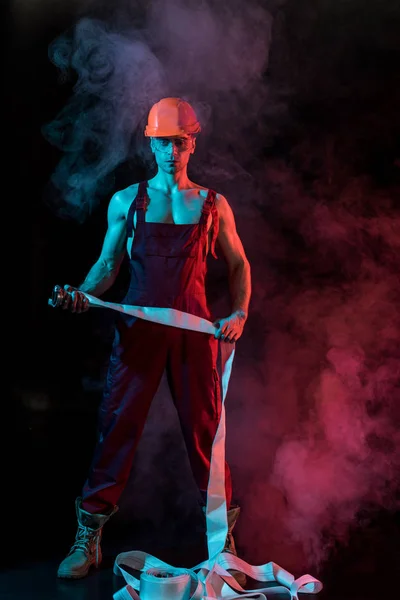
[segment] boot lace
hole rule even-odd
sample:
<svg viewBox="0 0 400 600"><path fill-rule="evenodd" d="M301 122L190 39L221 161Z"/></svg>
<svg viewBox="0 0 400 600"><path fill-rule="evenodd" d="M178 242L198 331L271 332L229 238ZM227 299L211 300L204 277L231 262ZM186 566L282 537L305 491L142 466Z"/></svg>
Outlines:
<svg viewBox="0 0 400 600"><path fill-rule="evenodd" d="M86 556L89 554L91 545L95 545L96 551L96 556L98 555L98 551L100 539L101 530L94 530L83 526L79 523L75 541L71 549L70 554L75 550L83 550Z"/></svg>

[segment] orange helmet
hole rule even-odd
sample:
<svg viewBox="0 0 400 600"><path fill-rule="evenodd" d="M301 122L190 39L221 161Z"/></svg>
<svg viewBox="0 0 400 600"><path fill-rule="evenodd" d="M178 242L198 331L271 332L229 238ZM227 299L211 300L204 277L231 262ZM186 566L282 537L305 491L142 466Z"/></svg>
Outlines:
<svg viewBox="0 0 400 600"><path fill-rule="evenodd" d="M201 127L194 110L189 103L180 98L169 97L162 99L151 107L148 117L148 121L145 130L145 136L150 137L162 137L185 136L192 134L196 134L201 131Z"/></svg>

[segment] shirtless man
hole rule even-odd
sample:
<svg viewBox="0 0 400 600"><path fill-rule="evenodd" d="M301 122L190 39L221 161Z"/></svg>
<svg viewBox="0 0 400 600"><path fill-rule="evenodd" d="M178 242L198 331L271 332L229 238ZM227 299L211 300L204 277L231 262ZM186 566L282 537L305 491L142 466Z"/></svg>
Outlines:
<svg viewBox="0 0 400 600"><path fill-rule="evenodd" d="M149 113L146 131L158 168L156 175L148 181L132 185L112 196L108 210L108 226L100 256L78 289L65 285L64 309L79 313L88 310L88 301L83 292L99 297L114 283L125 253L129 255L131 275L130 286L122 304L172 308L211 320L205 292L206 258L209 251L216 259L215 246L216 241L227 263L232 304L232 314L215 322L215 335L180 329L118 313L114 341L99 414L99 436L88 477L76 502L78 526L75 542L58 570L58 577L78 579L85 576L92 565L98 566L101 561L100 541L103 525L117 509L117 502L125 486L151 403L165 369L174 403L178 414L194 477L205 505L213 440L217 430L222 403L220 378L217 366L218 340L234 343L241 337L247 317L251 291L250 267L236 229L233 212L223 196L194 183L188 178L187 166L201 128L192 106L180 98L164 98L154 105ZM236 554L232 532L241 508L232 504L232 484L229 466L225 463L225 485L228 510L228 534L224 550Z"/></svg>

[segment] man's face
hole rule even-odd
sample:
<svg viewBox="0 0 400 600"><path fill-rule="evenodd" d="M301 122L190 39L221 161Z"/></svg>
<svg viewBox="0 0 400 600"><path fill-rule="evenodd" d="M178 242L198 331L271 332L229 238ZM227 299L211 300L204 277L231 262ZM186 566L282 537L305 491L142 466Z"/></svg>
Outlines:
<svg viewBox="0 0 400 600"><path fill-rule="evenodd" d="M174 173L183 168L189 163L190 155L194 153L196 139L192 136L185 137L151 137L151 148L155 156L156 162L159 168L168 173Z"/></svg>

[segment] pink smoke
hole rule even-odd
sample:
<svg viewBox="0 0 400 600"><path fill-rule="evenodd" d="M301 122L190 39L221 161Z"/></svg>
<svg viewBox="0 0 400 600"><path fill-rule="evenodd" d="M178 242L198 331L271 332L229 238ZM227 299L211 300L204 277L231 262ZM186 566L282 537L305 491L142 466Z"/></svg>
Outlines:
<svg viewBox="0 0 400 600"><path fill-rule="evenodd" d="M279 210L285 222L291 220L302 233L309 249L306 265L300 256L298 266L300 275L292 283L272 270L273 261L292 261L289 242L272 231L268 225L258 226L258 239L264 238L266 252L271 249L269 269L263 266L263 246L259 241L252 247L256 282L252 309L261 314L265 332L264 359L253 364L245 359L252 351L250 335L243 353L243 365L234 380L228 405L228 453L233 461L236 485L242 494L246 525L240 533L246 556L257 562L269 558L293 568L322 564L337 541L346 543L352 526L356 525L362 508L397 509L400 459L400 345L400 280L398 274L400 219L395 213L364 217L348 207L349 189L358 189L367 209L375 199L367 181L352 180L334 203L317 202L312 206L300 184L296 187L292 170L274 166L266 177L272 190L278 180L294 192L285 196ZM320 283L314 273L330 267L339 258L343 269ZM264 272L263 287L259 270ZM245 226L245 235L253 235Z"/></svg>

